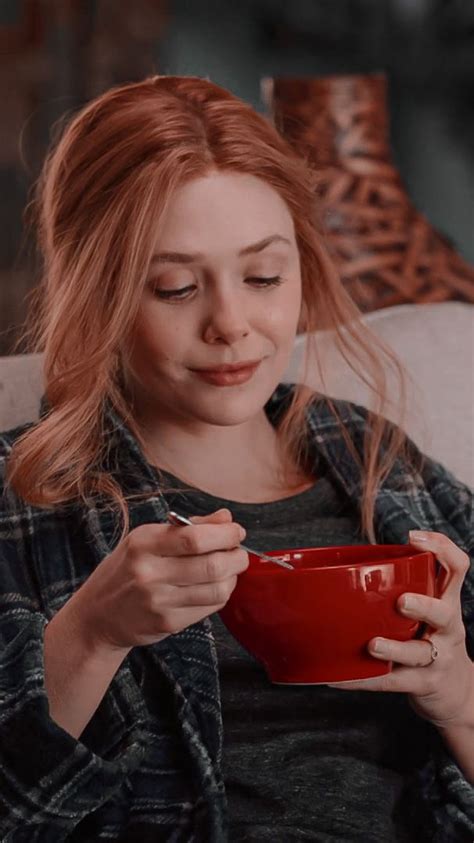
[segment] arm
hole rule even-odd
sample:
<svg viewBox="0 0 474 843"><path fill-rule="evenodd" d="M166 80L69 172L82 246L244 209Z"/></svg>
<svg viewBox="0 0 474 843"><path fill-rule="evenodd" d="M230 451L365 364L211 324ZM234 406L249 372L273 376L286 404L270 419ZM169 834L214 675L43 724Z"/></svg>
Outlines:
<svg viewBox="0 0 474 843"><path fill-rule="evenodd" d="M41 540L38 514L21 505L12 517L2 485L2 459L0 453L0 840L9 839L21 827L24 837L41 835L59 841L66 839L80 822L118 793L127 778L140 764L149 744L148 715L141 691L125 658L114 674L115 665L109 664L109 675L82 705L80 711L68 709L77 690L76 679L71 675L68 684L61 675L60 639L65 632L66 612L51 621L51 636L45 648L43 638L47 625L35 584L34 562L35 544ZM77 732L91 715L106 690L102 704L107 704L107 722L110 726L110 736L104 735L104 750L102 755L96 753L83 742L75 739L67 729ZM81 674L91 677L91 660L84 666ZM65 659L69 654L70 641L61 648ZM44 667L46 651L49 691L46 685ZM50 716L50 703L60 723ZM76 664L81 658L76 649L73 660ZM95 659L92 675L99 669Z"/></svg>
<svg viewBox="0 0 474 843"><path fill-rule="evenodd" d="M46 622L43 615L26 607L18 594L8 596L11 602L0 607L0 839L9 839L9 833L18 828L19 817L24 830L31 829L31 837L43 832L59 841L65 839L83 819L102 806L118 792L130 774L139 766L146 751L149 738L147 727L148 717L140 690L126 661L120 665L107 690L107 713L111 719L110 736L104 735L103 754L99 755L64 729L51 717L43 667L44 650L43 635ZM90 700L86 703L91 713L94 704ZM69 700L74 690L73 686L69 685ZM114 717L114 711L120 712L120 717Z"/></svg>
<svg viewBox="0 0 474 843"><path fill-rule="evenodd" d="M443 728L438 729L446 745L470 784L474 785L474 665L472 665L472 674L471 693L467 702L464 718L457 723Z"/></svg>
<svg viewBox="0 0 474 843"><path fill-rule="evenodd" d="M49 704L50 715L55 722L74 737L79 737L95 712L119 667L130 649L105 650L89 639L81 621L81 616L73 596L57 613L46 627L44 638L44 657L45 683Z"/></svg>
<svg viewBox="0 0 474 843"><path fill-rule="evenodd" d="M412 526L418 529L439 531L447 535L470 556L471 564L462 586L461 597L462 616L466 635L466 647L470 660L474 662L474 531L472 490L460 481L439 462L425 455L423 468L414 472L399 461L395 487L398 492L398 481L411 475L410 490L413 496L413 515ZM448 734L433 725L432 742L426 761L416 773L425 802L431 806L433 819L437 832L435 841L474 841L474 786L469 779L469 774L472 769L472 759L469 755L467 740L472 744L471 730L466 723L462 728L450 729ZM397 541L404 542L405 519L401 508L399 520L390 522L391 533L395 532ZM421 458L421 453L413 440L408 441L416 464ZM361 417L365 417L366 411L357 407ZM406 511L412 508L408 497Z"/></svg>
<svg viewBox="0 0 474 843"><path fill-rule="evenodd" d="M462 726L436 730L441 741L435 752L432 760L422 771L423 790L434 806L434 811L446 840L463 839L462 834L474 841L474 784L473 777L474 739L473 735L474 695L473 689L471 707ZM435 460L427 458L422 474L424 482L433 502L443 519L442 530L448 526L454 531L453 538L470 556L471 567L465 578L461 594L463 620L466 632L466 645L470 659L474 662L474 538L472 490L458 479L441 464ZM431 513L427 513L427 518L431 519Z"/></svg>

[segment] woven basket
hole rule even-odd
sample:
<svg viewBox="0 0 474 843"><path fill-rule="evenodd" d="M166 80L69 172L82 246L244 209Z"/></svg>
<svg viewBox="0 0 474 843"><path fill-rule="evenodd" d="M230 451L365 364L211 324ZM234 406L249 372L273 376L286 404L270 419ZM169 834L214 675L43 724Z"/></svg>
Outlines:
<svg viewBox="0 0 474 843"><path fill-rule="evenodd" d="M317 172L323 225L329 250L339 269L344 285L363 312L404 303L455 300L474 302L474 269L459 255L451 242L430 224L411 202L392 159L388 125L386 79L383 74L362 76L341 76L321 78L266 78L262 80L262 95L278 129Z"/></svg>

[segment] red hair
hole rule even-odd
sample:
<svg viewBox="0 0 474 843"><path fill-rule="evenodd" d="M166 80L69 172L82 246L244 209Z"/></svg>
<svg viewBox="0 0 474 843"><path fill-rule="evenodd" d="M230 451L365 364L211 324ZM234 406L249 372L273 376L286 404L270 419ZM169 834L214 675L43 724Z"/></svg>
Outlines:
<svg viewBox="0 0 474 843"><path fill-rule="evenodd" d="M363 460L356 454L351 438L330 397L321 396L338 419L342 432L362 471L364 492L361 504L361 527L371 541L375 541L373 521L375 491L407 441L402 429L387 422L383 415L387 400L383 360L394 368L399 378L402 422L405 390L403 372L395 355L360 321L360 313L344 289L324 246L317 218L313 174L267 119L229 92L207 80L193 77L155 76L139 82L116 87L99 96L75 115L47 156L38 184L34 205L44 269L22 337L29 351L44 353L45 392L52 410L16 440L9 460L8 481L20 497L34 505L51 508L79 498L87 505L99 493L123 515L122 539L129 531L128 503L115 479L101 468L106 446L103 434L104 409L107 399L129 426L146 455L146 447L123 388L127 367L126 340L131 335L143 291L157 229L176 187L213 169L250 174L266 181L285 200L293 219L301 260L303 304L300 327L305 330L333 329L341 354L372 389L375 403L368 416ZM283 454L300 464L305 455L305 410L315 393L300 384L277 431Z"/></svg>

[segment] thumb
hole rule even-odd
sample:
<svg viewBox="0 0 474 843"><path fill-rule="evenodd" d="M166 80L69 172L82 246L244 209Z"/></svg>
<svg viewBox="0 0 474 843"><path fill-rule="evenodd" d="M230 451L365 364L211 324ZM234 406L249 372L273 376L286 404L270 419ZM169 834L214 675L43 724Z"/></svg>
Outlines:
<svg viewBox="0 0 474 843"><path fill-rule="evenodd" d="M232 514L229 509L224 508L208 514L204 516L191 516L190 519L193 523L197 524L212 523L220 523L231 522L233 518Z"/></svg>

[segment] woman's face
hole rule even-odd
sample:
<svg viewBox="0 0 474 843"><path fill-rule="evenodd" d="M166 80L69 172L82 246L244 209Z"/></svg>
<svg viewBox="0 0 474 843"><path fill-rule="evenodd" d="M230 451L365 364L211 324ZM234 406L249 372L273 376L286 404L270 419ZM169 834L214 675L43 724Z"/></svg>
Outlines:
<svg viewBox="0 0 474 843"><path fill-rule="evenodd" d="M301 303L301 281L299 257L292 218L284 201L266 182L250 175L213 172L187 183L175 193L156 242L133 338L129 377L134 396L136 414L149 422L164 420L187 426L204 423L210 425L236 425L244 423L259 413L281 379L288 363L296 333ZM260 361L252 376L244 383L221 385L207 382L196 371L249 361Z"/></svg>

